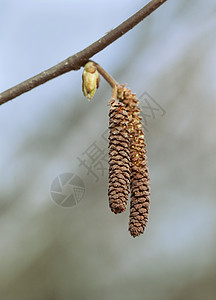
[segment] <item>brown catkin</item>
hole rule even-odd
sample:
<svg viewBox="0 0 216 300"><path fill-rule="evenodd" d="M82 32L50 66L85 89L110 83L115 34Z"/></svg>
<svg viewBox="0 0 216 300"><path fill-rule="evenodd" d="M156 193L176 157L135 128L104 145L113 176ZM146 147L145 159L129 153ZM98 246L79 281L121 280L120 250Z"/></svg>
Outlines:
<svg viewBox="0 0 216 300"><path fill-rule="evenodd" d="M134 94L123 85L118 87L118 97L119 101L125 105L128 114L129 120L128 126L130 138L130 167L131 173L130 178L131 200L130 206L129 227L130 234L134 237L138 236L143 233L145 228L148 221L149 209L149 197L150 193L149 186L149 174L147 166L146 150L145 148L144 135L141 122L142 118L140 116L140 108L138 107L139 101Z"/></svg>
<svg viewBox="0 0 216 300"><path fill-rule="evenodd" d="M109 117L109 128L110 132L109 137L109 190L108 188L109 204L111 209L115 214L125 211L127 205L129 194L130 170L130 161L129 142L128 121L129 123L128 115L125 109L125 105L121 103L113 102L110 108Z"/></svg>

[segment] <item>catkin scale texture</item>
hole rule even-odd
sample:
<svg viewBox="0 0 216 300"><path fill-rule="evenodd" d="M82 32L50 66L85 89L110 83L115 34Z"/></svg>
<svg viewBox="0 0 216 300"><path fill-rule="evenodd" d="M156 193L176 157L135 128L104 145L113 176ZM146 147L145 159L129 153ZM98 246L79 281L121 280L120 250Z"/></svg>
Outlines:
<svg viewBox="0 0 216 300"><path fill-rule="evenodd" d="M119 101L125 105L126 111L128 114L129 121L128 124L129 135L130 151L130 182L131 200L130 205L129 228L130 234L134 237L138 236L143 233L145 228L148 221L149 211L149 204L150 200L149 197L150 193L149 184L149 172L147 166L146 150L145 147L144 134L143 132L140 114L139 101L133 93L124 86L126 85L121 85L118 89L118 97Z"/></svg>
<svg viewBox="0 0 216 300"><path fill-rule="evenodd" d="M113 102L110 108L109 117L109 177L109 187L108 191L109 201L109 205L112 211L117 214L125 211L127 204L129 195L130 173L130 161L129 138L128 123L129 121L127 113L125 109L125 105L118 102Z"/></svg>

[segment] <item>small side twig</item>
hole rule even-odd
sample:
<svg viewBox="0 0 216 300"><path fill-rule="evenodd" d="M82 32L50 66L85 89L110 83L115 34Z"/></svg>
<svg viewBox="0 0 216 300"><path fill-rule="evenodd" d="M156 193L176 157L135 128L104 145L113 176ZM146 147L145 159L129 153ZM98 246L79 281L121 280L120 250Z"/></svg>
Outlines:
<svg viewBox="0 0 216 300"><path fill-rule="evenodd" d="M98 71L105 80L109 83L112 88L112 98L109 100L108 105L112 104L113 100L112 102L113 99L115 103L117 99L117 93L118 83L103 69L98 63L94 62L95 66L96 66Z"/></svg>

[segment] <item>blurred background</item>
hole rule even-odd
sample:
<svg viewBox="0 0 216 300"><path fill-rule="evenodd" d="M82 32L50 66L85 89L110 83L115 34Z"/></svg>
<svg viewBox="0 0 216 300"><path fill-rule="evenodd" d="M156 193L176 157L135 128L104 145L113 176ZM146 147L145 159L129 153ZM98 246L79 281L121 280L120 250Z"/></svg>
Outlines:
<svg viewBox="0 0 216 300"><path fill-rule="evenodd" d="M168 1L128 33L92 58L99 63L120 83L126 83L140 99L148 153L148 159L151 181L151 203L150 218L144 235L134 239L128 233L128 209L123 215L115 215L109 210L107 191L108 186L107 141L108 113L107 102L111 94L110 88L102 78L100 88L90 103L81 93L81 70L68 73L41 86L0 107L1 171L0 192L0 293L3 300L48 299L93 299L144 299L148 300L163 299L216 299L216 205L215 201L216 167L216 141L215 137L216 117L216 84L216 4L212 0ZM147 1L78 1L64 0L30 1L0 0L0 91L4 90L56 64L92 43L141 8ZM57 195L64 196L79 190L79 181L76 189L63 180L65 173L80 179L85 187L85 193L75 197L77 203L64 208Z"/></svg>

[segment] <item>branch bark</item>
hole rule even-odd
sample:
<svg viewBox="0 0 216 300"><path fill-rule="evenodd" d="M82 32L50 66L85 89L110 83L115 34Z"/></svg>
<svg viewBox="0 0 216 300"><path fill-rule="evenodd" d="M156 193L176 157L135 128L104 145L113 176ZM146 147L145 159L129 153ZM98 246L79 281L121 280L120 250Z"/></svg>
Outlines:
<svg viewBox="0 0 216 300"><path fill-rule="evenodd" d="M152 0L145 6L125 21L98 40L86 48L61 62L54 66L36 75L5 91L0 94L0 105L7 102L24 93L52 79L70 71L74 70L78 70L93 56L105 48L126 33L140 22L149 15L167 0Z"/></svg>

